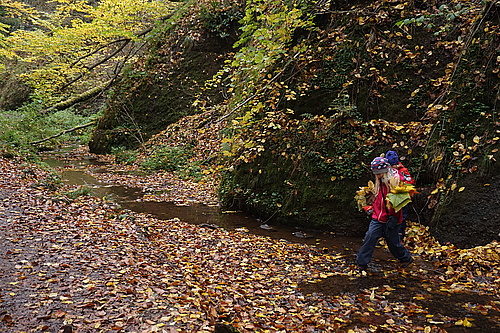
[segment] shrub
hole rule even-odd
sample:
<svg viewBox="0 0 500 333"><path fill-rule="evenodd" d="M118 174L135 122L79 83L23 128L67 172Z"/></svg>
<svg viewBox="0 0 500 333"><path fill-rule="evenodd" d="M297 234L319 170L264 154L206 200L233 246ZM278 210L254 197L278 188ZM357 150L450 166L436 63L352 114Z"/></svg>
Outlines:
<svg viewBox="0 0 500 333"><path fill-rule="evenodd" d="M149 158L145 159L140 165L143 170L152 171L164 170L167 171L176 171L181 169L185 167L189 159L193 155L191 149L183 147L159 146L152 154Z"/></svg>

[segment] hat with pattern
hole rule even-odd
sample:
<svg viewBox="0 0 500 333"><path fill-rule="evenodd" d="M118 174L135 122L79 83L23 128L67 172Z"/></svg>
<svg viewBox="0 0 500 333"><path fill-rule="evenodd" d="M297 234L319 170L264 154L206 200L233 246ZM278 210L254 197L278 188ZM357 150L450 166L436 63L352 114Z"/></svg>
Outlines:
<svg viewBox="0 0 500 333"><path fill-rule="evenodd" d="M382 157L375 157L371 163L371 168L373 173L375 174L379 174L387 172L391 166L390 165L387 159Z"/></svg>

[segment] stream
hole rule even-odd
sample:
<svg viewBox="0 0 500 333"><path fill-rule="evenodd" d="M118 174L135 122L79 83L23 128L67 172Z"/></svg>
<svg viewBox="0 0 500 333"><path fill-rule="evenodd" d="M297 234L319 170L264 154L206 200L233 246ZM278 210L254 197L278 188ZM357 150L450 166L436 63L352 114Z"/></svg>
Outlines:
<svg viewBox="0 0 500 333"><path fill-rule="evenodd" d="M312 230L304 230L278 225L268 225L256 218L240 212L226 211L217 206L210 206L202 204L191 204L187 206L179 206L172 202L140 201L144 194L140 189L136 188L102 182L86 172L89 168L95 173L104 173L109 172L104 164L90 159L75 160L64 157L64 152L57 151L42 155L42 160L57 172L65 184L85 186L92 189L91 195L101 198L105 198L118 204L121 208L140 213L146 213L162 220L177 218L183 222L210 227L219 227L229 230L240 228L245 228L251 233L270 237L276 239L286 239L287 241L314 245L327 251L340 252L352 256L353 261L358 247L361 243L361 239L353 237L342 237Z"/></svg>

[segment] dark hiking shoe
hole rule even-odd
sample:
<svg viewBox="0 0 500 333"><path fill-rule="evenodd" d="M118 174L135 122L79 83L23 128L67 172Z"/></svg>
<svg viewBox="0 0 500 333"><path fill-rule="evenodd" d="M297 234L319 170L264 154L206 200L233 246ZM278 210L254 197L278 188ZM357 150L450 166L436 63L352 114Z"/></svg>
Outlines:
<svg viewBox="0 0 500 333"><path fill-rule="evenodd" d="M405 262L401 262L400 265L401 268L405 268L409 266L414 260L411 256L410 259L410 260Z"/></svg>
<svg viewBox="0 0 500 333"><path fill-rule="evenodd" d="M358 265L358 270L361 271L367 271L368 269L368 265Z"/></svg>

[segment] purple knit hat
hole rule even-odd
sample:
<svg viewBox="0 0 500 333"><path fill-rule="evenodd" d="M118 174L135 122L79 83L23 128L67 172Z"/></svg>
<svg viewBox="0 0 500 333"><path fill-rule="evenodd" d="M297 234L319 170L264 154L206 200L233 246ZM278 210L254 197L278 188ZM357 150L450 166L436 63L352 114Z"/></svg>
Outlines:
<svg viewBox="0 0 500 333"><path fill-rule="evenodd" d="M390 164L391 165L398 165L399 161L399 158L397 152L391 150L387 152L385 156Z"/></svg>
<svg viewBox="0 0 500 333"><path fill-rule="evenodd" d="M371 163L371 168L373 173L376 174L381 174L387 172L391 166L390 165L387 159L382 157L375 157Z"/></svg>

